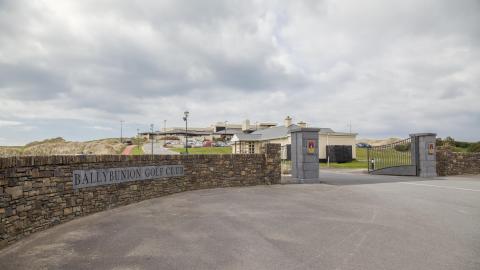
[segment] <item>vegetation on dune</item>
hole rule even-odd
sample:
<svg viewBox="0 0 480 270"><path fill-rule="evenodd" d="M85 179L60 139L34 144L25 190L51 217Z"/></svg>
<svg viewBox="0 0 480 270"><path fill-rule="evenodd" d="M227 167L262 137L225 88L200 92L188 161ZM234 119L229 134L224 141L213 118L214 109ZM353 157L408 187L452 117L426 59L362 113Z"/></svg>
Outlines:
<svg viewBox="0 0 480 270"><path fill-rule="evenodd" d="M457 141L453 138L449 136L444 139L440 138L437 138L436 143L437 147L443 148L444 149L448 149L454 152L480 152L480 142L471 142Z"/></svg>
<svg viewBox="0 0 480 270"><path fill-rule="evenodd" d="M120 154L126 146L117 139L106 139L81 142L77 142L67 141L60 137L56 138L41 141L37 141L29 143L24 146L8 147L0 147L0 156L27 156L50 155L65 155L88 154L107 155L116 154Z"/></svg>
<svg viewBox="0 0 480 270"><path fill-rule="evenodd" d="M188 148L189 155L190 154L232 154L232 148L228 146L229 147L206 147L192 148ZM169 148L169 150L170 150L181 153L186 153L185 148Z"/></svg>

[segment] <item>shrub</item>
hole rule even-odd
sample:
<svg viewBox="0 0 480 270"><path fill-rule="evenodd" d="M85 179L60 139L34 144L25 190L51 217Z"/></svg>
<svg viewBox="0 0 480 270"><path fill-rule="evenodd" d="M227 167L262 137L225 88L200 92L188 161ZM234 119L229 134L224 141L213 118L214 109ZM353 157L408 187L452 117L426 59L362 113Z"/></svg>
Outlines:
<svg viewBox="0 0 480 270"><path fill-rule="evenodd" d="M448 136L449 137L446 137L444 141L444 145L456 146L455 145L455 141L452 137Z"/></svg>
<svg viewBox="0 0 480 270"><path fill-rule="evenodd" d="M455 146L458 147L462 148L466 148L471 147L469 146L473 143L459 141L455 141Z"/></svg>
<svg viewBox="0 0 480 270"><path fill-rule="evenodd" d="M468 147L468 152L480 152L480 142L478 142L476 143L469 144L471 145Z"/></svg>
<svg viewBox="0 0 480 270"><path fill-rule="evenodd" d="M397 151L401 152L405 152L410 150L410 146L411 144L409 143L407 144L403 144L395 145L394 149Z"/></svg>
<svg viewBox="0 0 480 270"><path fill-rule="evenodd" d="M442 139L440 138L436 138L436 146L439 147L444 145L444 143Z"/></svg>

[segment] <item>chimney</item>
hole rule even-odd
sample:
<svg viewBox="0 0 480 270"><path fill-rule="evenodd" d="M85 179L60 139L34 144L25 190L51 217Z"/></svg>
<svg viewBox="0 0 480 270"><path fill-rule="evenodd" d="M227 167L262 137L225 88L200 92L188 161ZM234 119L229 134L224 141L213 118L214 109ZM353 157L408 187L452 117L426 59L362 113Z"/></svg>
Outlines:
<svg viewBox="0 0 480 270"><path fill-rule="evenodd" d="M250 122L247 118L242 124L242 131L245 131L250 129Z"/></svg>
<svg viewBox="0 0 480 270"><path fill-rule="evenodd" d="M302 128L306 128L307 127L307 123L302 121L301 121L296 124Z"/></svg>
<svg viewBox="0 0 480 270"><path fill-rule="evenodd" d="M287 116L284 121L284 125L287 127L291 126L292 124L292 118L289 116Z"/></svg>

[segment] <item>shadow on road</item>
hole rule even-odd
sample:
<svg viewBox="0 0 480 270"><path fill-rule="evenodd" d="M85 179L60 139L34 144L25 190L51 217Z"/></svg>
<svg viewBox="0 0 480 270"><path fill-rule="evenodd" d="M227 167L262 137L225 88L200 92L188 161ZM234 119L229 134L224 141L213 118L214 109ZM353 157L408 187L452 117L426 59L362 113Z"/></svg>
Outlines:
<svg viewBox="0 0 480 270"><path fill-rule="evenodd" d="M403 182L418 182L436 180L444 180L440 177L434 178L423 178L412 176L400 176L378 175L371 175L367 173L363 173L362 171L334 170L320 170L320 175L319 177L322 184L335 185L341 186L344 185L353 185L376 184L388 183ZM291 177L290 175L282 175L282 182L287 183Z"/></svg>

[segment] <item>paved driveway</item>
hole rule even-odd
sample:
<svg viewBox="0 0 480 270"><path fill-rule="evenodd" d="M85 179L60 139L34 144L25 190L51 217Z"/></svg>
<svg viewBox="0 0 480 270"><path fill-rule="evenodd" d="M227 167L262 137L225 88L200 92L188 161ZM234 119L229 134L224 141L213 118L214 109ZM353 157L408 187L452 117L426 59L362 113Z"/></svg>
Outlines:
<svg viewBox="0 0 480 270"><path fill-rule="evenodd" d="M252 269L457 269L480 269L480 178L454 177L420 181L420 178L375 176L334 172L324 172L320 175L326 184L282 185L204 190L189 192L158 198L84 217L36 234L0 251L0 269Z"/></svg>
<svg viewBox="0 0 480 270"><path fill-rule="evenodd" d="M164 146L160 143L153 143L153 153L156 155L177 155L180 153L172 151L167 148L163 147ZM152 152L152 145L151 143L147 143L143 145L143 150L145 154L151 154Z"/></svg>

